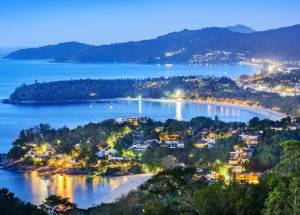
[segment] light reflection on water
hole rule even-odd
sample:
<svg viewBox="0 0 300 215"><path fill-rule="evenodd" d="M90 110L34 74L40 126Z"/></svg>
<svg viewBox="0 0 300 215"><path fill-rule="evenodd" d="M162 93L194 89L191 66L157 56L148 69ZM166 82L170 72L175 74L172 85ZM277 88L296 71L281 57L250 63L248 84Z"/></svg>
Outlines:
<svg viewBox="0 0 300 215"><path fill-rule="evenodd" d="M25 201L29 201L35 204L41 204L44 199L50 194L54 193L61 196L69 198L70 201L77 203L79 207L85 208L90 207L94 204L99 204L102 202L110 202L133 189L147 180L151 175L124 176L116 177L84 176L76 175L72 176L59 174L48 176L40 176L36 171L25 173L18 173L4 170L0 170L0 187L5 187L16 194L20 198Z"/></svg>

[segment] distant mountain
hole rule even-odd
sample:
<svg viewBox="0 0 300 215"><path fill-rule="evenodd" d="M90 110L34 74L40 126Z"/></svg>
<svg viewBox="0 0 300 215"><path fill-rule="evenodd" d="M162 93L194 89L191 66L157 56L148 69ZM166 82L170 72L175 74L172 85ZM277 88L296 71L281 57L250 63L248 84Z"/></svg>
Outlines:
<svg viewBox="0 0 300 215"><path fill-rule="evenodd" d="M206 28L199 30L184 30L179 32L175 32L149 40L134 42L118 43L109 45L93 46L74 42L36 48L19 50L8 55L6 58L13 59L53 59L57 62L101 63L136 63L159 64L174 63L185 64L189 63L193 64L214 63L229 63L242 61L248 58L267 58L291 60L300 60L300 25L293 26L272 30L249 33L240 33L234 32L225 28Z"/></svg>
<svg viewBox="0 0 300 215"><path fill-rule="evenodd" d="M4 57L10 53L16 51L20 49L20 46L19 48L9 47L0 47L0 58Z"/></svg>
<svg viewBox="0 0 300 215"><path fill-rule="evenodd" d="M255 32L255 30L249 27L244 25L239 24L237 25L225 27L229 30L233 32L240 33L251 33Z"/></svg>
<svg viewBox="0 0 300 215"><path fill-rule="evenodd" d="M65 43L61 43L56 45L51 45L45 46L38 48L34 48L22 49L14 52L6 56L6 58L13 59L24 60L45 59L53 59L57 58L61 56L69 56L74 54L78 52L82 52L83 51L91 48L94 47L94 46L76 42L69 42Z"/></svg>

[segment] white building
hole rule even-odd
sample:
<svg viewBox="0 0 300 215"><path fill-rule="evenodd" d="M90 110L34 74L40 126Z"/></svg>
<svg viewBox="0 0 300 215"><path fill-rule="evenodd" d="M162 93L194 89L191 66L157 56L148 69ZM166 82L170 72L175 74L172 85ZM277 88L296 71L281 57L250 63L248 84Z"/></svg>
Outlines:
<svg viewBox="0 0 300 215"><path fill-rule="evenodd" d="M185 147L185 143L182 141L165 141L162 145L162 146L172 149L176 149L176 148L178 149L183 148Z"/></svg>

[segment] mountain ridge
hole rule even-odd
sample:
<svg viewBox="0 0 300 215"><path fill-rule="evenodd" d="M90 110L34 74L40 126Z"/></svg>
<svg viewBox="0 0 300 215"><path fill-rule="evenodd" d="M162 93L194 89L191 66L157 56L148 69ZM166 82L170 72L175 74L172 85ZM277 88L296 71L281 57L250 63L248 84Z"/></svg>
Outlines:
<svg viewBox="0 0 300 215"><path fill-rule="evenodd" d="M250 33L244 33L234 32L226 28L215 27L205 28L198 30L184 30L167 34L151 39L132 42L133 41L96 46L82 43L74 42L60 43L56 45L52 45L35 48L25 49L19 50L4 57L9 59L30 60L52 59L57 62L90 63L134 63L157 64L175 63L184 64L219 63L230 63L239 62L251 58L270 58L288 60L300 60L300 24L281 28L263 31L258 31Z"/></svg>
<svg viewBox="0 0 300 215"><path fill-rule="evenodd" d="M226 28L234 32L241 33L251 33L256 32L255 30L245 25L239 24L232 26L227 26Z"/></svg>

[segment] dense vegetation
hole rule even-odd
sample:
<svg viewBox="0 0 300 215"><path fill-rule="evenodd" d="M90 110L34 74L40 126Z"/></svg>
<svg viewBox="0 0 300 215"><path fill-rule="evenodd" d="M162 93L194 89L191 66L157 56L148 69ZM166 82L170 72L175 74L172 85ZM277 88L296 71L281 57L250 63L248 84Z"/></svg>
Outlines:
<svg viewBox="0 0 300 215"><path fill-rule="evenodd" d="M207 28L199 30L184 30L179 32L175 32L156 38L157 39L98 46L93 46L76 43L59 44L55 46L49 46L33 49L27 49L14 52L7 56L7 58L16 59L47 59L51 58L58 62L107 63L129 63L150 63L154 64L161 63L229 63L244 60L244 57L250 58L254 57L259 58L270 58L292 60L297 60L300 58L299 51L300 49L299 44L300 24L294 26L266 31L256 32L247 34L234 32L224 28ZM209 52L215 55L211 58L206 57Z"/></svg>
<svg viewBox="0 0 300 215"><path fill-rule="evenodd" d="M188 77L156 78L152 79L98 80L81 80L61 81L45 83L37 83L28 85L24 84L16 89L9 99L3 101L10 103L40 103L71 102L76 102L109 98L132 97L136 97L141 96L145 98L179 98L196 99L198 98L206 100L214 99L222 101L232 100L236 100L240 102L247 102L250 104L259 104L264 107L281 111L288 114L299 115L300 107L300 96L292 97L282 97L275 93L257 92L253 90L240 88L234 81L228 78L224 77L219 78L215 77L205 77L192 76Z"/></svg>

